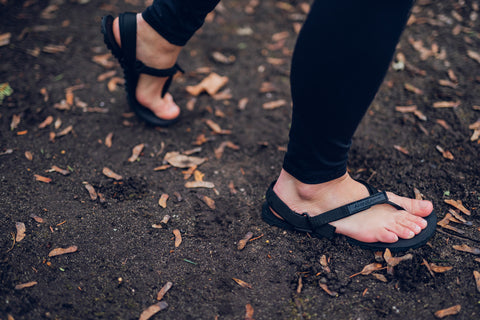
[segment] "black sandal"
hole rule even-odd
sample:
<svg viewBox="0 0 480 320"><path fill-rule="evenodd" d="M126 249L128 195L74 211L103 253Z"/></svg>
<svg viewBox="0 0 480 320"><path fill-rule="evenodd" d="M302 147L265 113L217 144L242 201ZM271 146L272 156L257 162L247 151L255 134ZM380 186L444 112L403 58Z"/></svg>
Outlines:
<svg viewBox="0 0 480 320"><path fill-rule="evenodd" d="M168 77L161 93L162 99L167 92L173 78L177 71L184 72L176 63L173 67L166 69L157 69L146 66L144 63L136 59L136 13L127 12L119 15L119 24L121 39L121 47L117 45L113 32L113 24L114 18L110 15L103 17L101 30L104 36L104 41L108 48L120 63L124 72L125 84L127 95L127 100L131 108L137 115L141 119L152 125L165 127L173 124L178 121L180 115L173 119L163 119L158 117L149 109L140 104L137 100L135 93L139 77L141 73L159 77Z"/></svg>
<svg viewBox="0 0 480 320"><path fill-rule="evenodd" d="M359 181L366 186L371 196L329 211L311 218L307 213L300 214L293 211L273 192L274 181L266 192L266 201L263 205L262 212L262 219L269 224L278 227L291 231L306 232L315 237L332 239L335 235L335 227L331 226L329 223L349 216L358 213L378 204L388 204L399 210L404 210L403 208L394 203L389 200L387 195L384 191L380 192L365 182ZM428 223L426 228L424 229L412 239L400 239L394 243L386 243L378 242L372 243L362 242L346 236L347 241L351 244L359 246L364 249L378 251L382 251L388 248L393 252L398 252L405 251L425 245L430 238L434 235L436 228L436 215L433 211L429 216L424 218ZM273 214L272 209L279 215L282 219Z"/></svg>

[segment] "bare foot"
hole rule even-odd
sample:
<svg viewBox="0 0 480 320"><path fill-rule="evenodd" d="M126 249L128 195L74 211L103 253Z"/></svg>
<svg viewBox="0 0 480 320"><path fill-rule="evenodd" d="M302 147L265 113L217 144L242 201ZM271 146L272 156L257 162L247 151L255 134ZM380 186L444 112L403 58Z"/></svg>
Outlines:
<svg viewBox="0 0 480 320"><path fill-rule="evenodd" d="M431 201L421 200L416 200L398 196L387 191L389 200L404 208L405 211L397 209L388 204L376 205L364 211L331 223L336 229L336 233L342 234L362 242L374 242L395 243L399 238L408 239L412 238L428 225L422 217L426 217L434 210ZM275 194L294 211L298 213L307 212L311 217L369 196L369 192L364 185L354 180L347 174L337 179L321 184L310 185L302 183L282 169L274 188Z"/></svg>
<svg viewBox="0 0 480 320"><path fill-rule="evenodd" d="M137 29L136 58L141 61L147 66L159 69L171 68L175 63L182 47L171 44L157 33L151 26L146 23L141 14L137 14ZM167 78L162 78L141 74L136 89L136 98L139 103L152 111L157 117L168 120L176 118L180 114L180 109L174 101L172 96L167 92L162 99L161 93ZM121 47L121 40L119 28L118 17L113 22L113 31L117 44Z"/></svg>

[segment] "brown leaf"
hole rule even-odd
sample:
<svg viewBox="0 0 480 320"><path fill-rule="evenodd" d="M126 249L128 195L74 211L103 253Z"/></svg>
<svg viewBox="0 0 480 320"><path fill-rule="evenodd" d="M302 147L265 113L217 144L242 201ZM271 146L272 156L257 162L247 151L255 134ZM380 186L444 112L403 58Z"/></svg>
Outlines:
<svg viewBox="0 0 480 320"><path fill-rule="evenodd" d="M85 183L85 187L86 189L89 193L91 200L94 201L98 198L97 192L95 190L93 186L88 183Z"/></svg>
<svg viewBox="0 0 480 320"><path fill-rule="evenodd" d="M191 156L189 156L183 155L178 152L169 152L165 154L164 159L166 161L173 166L179 168L187 168L200 165L206 161L206 158L202 158Z"/></svg>
<svg viewBox="0 0 480 320"><path fill-rule="evenodd" d="M205 122L210 128L214 133L219 134L231 134L231 130L225 130L221 129L221 128L218 124L213 121L209 119L208 118Z"/></svg>
<svg viewBox="0 0 480 320"><path fill-rule="evenodd" d="M328 288L327 284L326 284L319 282L319 284L320 288L321 288L328 294L333 297L337 297L338 295L338 293L334 291L332 291Z"/></svg>
<svg viewBox="0 0 480 320"><path fill-rule="evenodd" d="M134 162L136 161L143 150L144 148L144 143L137 145L132 149L132 155L129 157L128 162Z"/></svg>
<svg viewBox="0 0 480 320"><path fill-rule="evenodd" d="M108 60L113 56L109 53L106 54L93 56L92 61L98 64L107 69L110 69L114 67L115 66L115 62Z"/></svg>
<svg viewBox="0 0 480 320"><path fill-rule="evenodd" d="M67 127L63 130L57 133L56 136L59 137L64 136L73 131L73 126L71 125Z"/></svg>
<svg viewBox="0 0 480 320"><path fill-rule="evenodd" d="M17 233L16 235L15 242L17 242L17 243L23 240L25 236L25 234L26 228L24 223L22 222L16 222L16 229Z"/></svg>
<svg viewBox="0 0 480 320"><path fill-rule="evenodd" d="M11 37L11 33L7 32L9 33L0 34L0 47L3 46L8 45L10 42Z"/></svg>
<svg viewBox="0 0 480 320"><path fill-rule="evenodd" d="M372 276L376 278L378 280L384 282L388 282L388 281L384 275L375 273L372 273Z"/></svg>
<svg viewBox="0 0 480 320"><path fill-rule="evenodd" d="M97 77L97 81L100 82L101 82L109 78L113 77L116 73L118 71L114 70L111 70L101 74Z"/></svg>
<svg viewBox="0 0 480 320"><path fill-rule="evenodd" d="M415 199L418 200L423 200L423 196L420 191L416 188L414 188Z"/></svg>
<svg viewBox="0 0 480 320"><path fill-rule="evenodd" d="M476 52L471 50L467 50L467 53L468 57L469 57L474 60L480 64L480 54Z"/></svg>
<svg viewBox="0 0 480 320"><path fill-rule="evenodd" d="M33 159L33 154L29 151L25 151L25 156L27 160L32 161Z"/></svg>
<svg viewBox="0 0 480 320"><path fill-rule="evenodd" d="M433 105L434 108L455 108L459 106L460 105L460 101L459 100L457 101L443 101L435 102Z"/></svg>
<svg viewBox="0 0 480 320"><path fill-rule="evenodd" d="M59 103L55 103L54 106L55 109L62 110L70 110L71 108L71 107L64 98Z"/></svg>
<svg viewBox="0 0 480 320"><path fill-rule="evenodd" d="M102 173L106 176L110 178L112 178L118 181L123 179L123 177L122 176L117 174L107 167L104 167L102 171Z"/></svg>
<svg viewBox="0 0 480 320"><path fill-rule="evenodd" d="M401 257L393 257L389 249L387 247L386 251L385 249L384 258L388 265L393 267L397 265L401 262L407 260L409 260L413 258L413 255L411 254L407 254Z"/></svg>
<svg viewBox="0 0 480 320"><path fill-rule="evenodd" d="M18 284L15 286L15 290L20 290L25 288L32 287L38 284L39 283L35 281L31 281L31 282L24 283L22 284Z"/></svg>
<svg viewBox="0 0 480 320"><path fill-rule="evenodd" d="M139 318L139 320L147 320L160 311L161 311L167 308L169 306L168 305L165 301L161 301L157 303L150 306L142 312Z"/></svg>
<svg viewBox="0 0 480 320"><path fill-rule="evenodd" d="M287 104L287 101L283 99L278 100L264 103L262 107L264 108L262 109L271 110L277 108L278 108Z"/></svg>
<svg viewBox="0 0 480 320"><path fill-rule="evenodd" d="M253 307L249 304L246 304L245 307L246 311L245 314L245 318L243 319L248 320L253 320L254 311Z"/></svg>
<svg viewBox="0 0 480 320"><path fill-rule="evenodd" d="M166 165L162 165L154 168L154 171L162 171L167 169L171 167L171 165L167 164Z"/></svg>
<svg viewBox="0 0 480 320"><path fill-rule="evenodd" d="M222 157L224 150L226 147L230 148L234 150L238 150L239 148L239 146L235 145L233 142L229 141L225 141L221 143L218 148L214 150L215 157L218 159L219 159Z"/></svg>
<svg viewBox="0 0 480 320"><path fill-rule="evenodd" d="M439 85L447 87L455 88L453 89L457 88L457 83L455 83L449 80L440 79L439 82L438 80Z"/></svg>
<svg viewBox="0 0 480 320"><path fill-rule="evenodd" d="M14 114L12 117L12 120L10 126L10 130L15 130L18 126L21 120L21 116L19 115Z"/></svg>
<svg viewBox="0 0 480 320"><path fill-rule="evenodd" d="M435 277L435 275L431 268L430 264L424 259L423 260L423 266L424 264L432 277Z"/></svg>
<svg viewBox="0 0 480 320"><path fill-rule="evenodd" d="M409 151L403 147L402 146L394 145L393 147L397 150L406 155L409 155Z"/></svg>
<svg viewBox="0 0 480 320"><path fill-rule="evenodd" d="M234 61L235 63L236 57L233 55L228 55L228 56L220 52L216 51L212 53L212 58L217 62L224 64L232 64Z"/></svg>
<svg viewBox="0 0 480 320"><path fill-rule="evenodd" d="M167 204L168 203L166 203L169 197L169 196L170 195L163 193L159 199L158 203L162 208L166 208Z"/></svg>
<svg viewBox="0 0 480 320"><path fill-rule="evenodd" d="M188 188L209 188L211 189L215 187L215 186L212 182L200 181L189 181L185 183L185 187Z"/></svg>
<svg viewBox="0 0 480 320"><path fill-rule="evenodd" d="M182 241L182 237L180 231L177 229L175 229L172 231L175 237L174 247L175 245L175 247L179 247Z"/></svg>
<svg viewBox="0 0 480 320"><path fill-rule="evenodd" d="M51 250L48 256L51 257L66 254L75 252L79 249L78 248L77 246L71 246L67 248L58 248Z"/></svg>
<svg viewBox="0 0 480 320"><path fill-rule="evenodd" d="M405 83L404 86L406 90L414 93L419 95L423 95L423 91L420 89L408 83Z"/></svg>
<svg viewBox="0 0 480 320"><path fill-rule="evenodd" d="M236 283L245 288L253 289L252 288L252 286L248 283L240 279L234 278L232 278Z"/></svg>
<svg viewBox="0 0 480 320"><path fill-rule="evenodd" d="M473 273L476 285L477 291L480 292L480 272L479 272L475 270L474 269Z"/></svg>
<svg viewBox="0 0 480 320"><path fill-rule="evenodd" d="M54 116L48 116L43 122L38 125L38 128L42 129L48 126L52 123L53 123L54 118L52 117Z"/></svg>
<svg viewBox="0 0 480 320"><path fill-rule="evenodd" d="M433 263L430 263L430 268L433 272L438 273L442 273L450 270L454 268L450 266L439 266Z"/></svg>
<svg viewBox="0 0 480 320"><path fill-rule="evenodd" d="M38 181L46 183L49 183L53 180L50 178L35 174L34 176L35 176L36 181Z"/></svg>
<svg viewBox="0 0 480 320"><path fill-rule="evenodd" d="M465 208L460 200L446 199L443 201L448 204L449 204L462 212L467 215L471 215L471 211Z"/></svg>
<svg viewBox="0 0 480 320"><path fill-rule="evenodd" d="M197 96L201 93L205 91L210 95L216 94L219 90L221 88L229 81L228 77L223 77L215 73L211 73L198 84L195 86L187 86L186 89L191 95Z"/></svg>
<svg viewBox="0 0 480 320"><path fill-rule="evenodd" d="M442 155L443 157L449 160L454 160L454 156L453 155L450 151L446 150L444 150L441 146L437 145L436 147L437 151L438 151L443 154Z"/></svg>
<svg viewBox="0 0 480 320"><path fill-rule="evenodd" d="M354 277L358 275L368 275L375 271L381 270L383 268L382 264L378 263L373 263L366 265L362 270L361 272L360 272L350 276L350 278Z"/></svg>
<svg viewBox="0 0 480 320"><path fill-rule="evenodd" d="M63 169L62 169L55 165L54 165L46 172L55 172L59 173L63 175L69 175L70 173L70 171Z"/></svg>
<svg viewBox="0 0 480 320"><path fill-rule="evenodd" d="M230 181L228 185L229 190L230 194L235 195L237 192L235 188L234 183L233 181Z"/></svg>
<svg viewBox="0 0 480 320"><path fill-rule="evenodd" d="M237 247L238 250L243 250L249 240L253 237L253 233L251 232L247 232L243 239L239 240Z"/></svg>
<svg viewBox="0 0 480 320"><path fill-rule="evenodd" d="M112 142L113 134L111 131L110 134L109 132L105 139L105 144L109 149L112 145Z"/></svg>
<svg viewBox="0 0 480 320"><path fill-rule="evenodd" d="M44 47L42 48L43 52L55 54L56 53L65 52L67 48L66 47L65 45L57 45L51 44Z"/></svg>
<svg viewBox="0 0 480 320"><path fill-rule="evenodd" d="M157 295L157 299L158 301L162 300L165 294L169 291L173 284L172 282L167 282L161 289L158 293Z"/></svg>
<svg viewBox="0 0 480 320"><path fill-rule="evenodd" d="M471 253L475 255L480 255L480 250L479 248L471 247L465 244L461 244L463 245L454 245L452 246L455 250L464 252Z"/></svg>
<svg viewBox="0 0 480 320"><path fill-rule="evenodd" d="M117 77L113 77L108 81L107 85L107 89L108 87L109 92L113 92L117 89L118 85L122 85L126 83L125 82L124 78Z"/></svg>
<svg viewBox="0 0 480 320"><path fill-rule="evenodd" d="M30 217L34 219L37 223L44 223L45 221L44 219L40 217L35 214L31 214Z"/></svg>
<svg viewBox="0 0 480 320"><path fill-rule="evenodd" d="M436 312L435 313L434 315L438 318L442 318L450 315L454 315L459 313L461 309L461 307L460 305L456 305L449 308L440 310Z"/></svg>
<svg viewBox="0 0 480 320"><path fill-rule="evenodd" d="M210 209L214 210L216 209L215 202L214 200L207 196L203 195L202 197L201 195L201 199Z"/></svg>
<svg viewBox="0 0 480 320"><path fill-rule="evenodd" d="M409 113L413 112L417 110L417 106L416 105L413 105L409 106L397 106L396 105L395 110L402 113Z"/></svg>

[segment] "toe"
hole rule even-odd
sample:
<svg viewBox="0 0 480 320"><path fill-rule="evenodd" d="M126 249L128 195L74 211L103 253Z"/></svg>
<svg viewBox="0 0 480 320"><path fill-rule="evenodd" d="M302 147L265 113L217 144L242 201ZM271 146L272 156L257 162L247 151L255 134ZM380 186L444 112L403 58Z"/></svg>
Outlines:
<svg viewBox="0 0 480 320"><path fill-rule="evenodd" d="M396 195L392 193L388 192L388 198L393 202L397 204L403 208L408 212L415 215L419 216L424 217L428 216L433 210L433 205L430 201L426 200L419 200L402 197Z"/></svg>

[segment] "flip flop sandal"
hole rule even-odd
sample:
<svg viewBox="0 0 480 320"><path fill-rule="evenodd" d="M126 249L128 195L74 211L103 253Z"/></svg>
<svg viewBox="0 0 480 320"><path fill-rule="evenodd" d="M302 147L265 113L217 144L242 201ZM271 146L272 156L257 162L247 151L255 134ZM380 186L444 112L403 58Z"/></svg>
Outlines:
<svg viewBox="0 0 480 320"><path fill-rule="evenodd" d="M389 200L387 195L384 191L380 192L365 182L359 181L368 189L370 196L310 218L307 213L300 214L293 211L273 192L274 181L266 192L266 201L263 205L262 210L262 219L269 224L278 227L291 231L305 232L319 238L325 237L331 240L335 235L335 227L331 226L329 223L349 216L358 213L378 204L388 204L399 210L404 210L403 208L394 203ZM362 242L346 236L347 241L351 244L359 246L364 249L378 251L382 251L388 248L393 252L400 252L417 248L426 244L429 239L434 235L436 228L436 223L437 219L436 215L433 211L428 217L424 218L428 222L427 227L413 238L409 239L400 239L394 243L390 243L376 242L372 243ZM272 209L279 215L282 219L273 214Z"/></svg>
<svg viewBox="0 0 480 320"><path fill-rule="evenodd" d="M102 21L101 30L104 36L104 41L108 48L120 63L124 72L125 85L127 96L127 100L131 108L137 115L141 119L154 126L166 127L177 122L180 116L173 119L163 119L158 117L149 109L140 104L137 100L135 93L139 77L142 73L158 77L168 77L160 95L163 98L167 92L174 75L179 71L184 72L176 63L173 67L166 69L157 69L147 66L142 62L136 59L136 13L127 12L119 15L119 24L121 39L121 47L117 45L113 32L113 24L114 18L110 15L102 17Z"/></svg>

